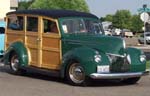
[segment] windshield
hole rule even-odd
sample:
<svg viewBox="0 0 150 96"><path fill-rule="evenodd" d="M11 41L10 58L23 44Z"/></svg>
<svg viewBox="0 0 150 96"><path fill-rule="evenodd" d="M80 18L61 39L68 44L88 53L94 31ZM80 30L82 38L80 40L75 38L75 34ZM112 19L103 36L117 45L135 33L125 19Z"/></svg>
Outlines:
<svg viewBox="0 0 150 96"><path fill-rule="evenodd" d="M98 20L88 19L81 19L77 18L75 19L63 19L61 23L62 24L62 28L64 32L65 33L69 33L67 34L74 33L83 33L98 34L102 34L102 30L100 26L100 24Z"/></svg>

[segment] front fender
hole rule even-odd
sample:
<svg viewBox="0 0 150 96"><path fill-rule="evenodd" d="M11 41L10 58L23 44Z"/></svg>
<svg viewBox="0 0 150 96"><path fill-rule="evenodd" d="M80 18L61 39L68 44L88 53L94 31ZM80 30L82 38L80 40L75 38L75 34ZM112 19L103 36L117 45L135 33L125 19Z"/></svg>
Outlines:
<svg viewBox="0 0 150 96"><path fill-rule="evenodd" d="M92 73L95 73L97 70L97 65L100 65L102 62L96 62L94 56L98 54L102 55L101 56L101 59L106 59L102 57L106 57L106 56L103 52L103 54L94 49L85 47L79 47L81 48L76 48L70 51L63 55L63 60L61 68L61 77L64 77L65 76L65 72L67 67L68 66L70 61L74 60L78 62L80 62L81 65L84 69L86 76L88 76ZM110 64L106 62L105 63L103 62L103 64ZM105 61L106 60L102 60L100 61Z"/></svg>
<svg viewBox="0 0 150 96"><path fill-rule="evenodd" d="M9 60L12 52L16 52L18 54L19 58L19 62L21 66L27 66L28 64L28 57L27 50L22 42L15 42L13 43L9 46L4 54L4 62L5 64L9 64Z"/></svg>
<svg viewBox="0 0 150 96"><path fill-rule="evenodd" d="M144 54L143 51L142 51L138 49L129 47L129 48L126 49L126 53L130 55L131 60L130 71L133 72L145 71L146 69L146 61L142 62L140 60L140 56Z"/></svg>

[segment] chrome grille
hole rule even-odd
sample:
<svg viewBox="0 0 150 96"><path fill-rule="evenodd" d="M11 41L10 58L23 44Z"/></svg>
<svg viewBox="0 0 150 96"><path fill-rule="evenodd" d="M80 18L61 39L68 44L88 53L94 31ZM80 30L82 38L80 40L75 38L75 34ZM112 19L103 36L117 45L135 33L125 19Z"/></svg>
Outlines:
<svg viewBox="0 0 150 96"><path fill-rule="evenodd" d="M111 63L110 66L110 72L115 73L113 72L117 73L115 72L119 73L120 72L125 72L129 71L130 67L130 64L127 58L127 56L123 56L113 55L115 54L111 55L113 54L108 54L108 57Z"/></svg>

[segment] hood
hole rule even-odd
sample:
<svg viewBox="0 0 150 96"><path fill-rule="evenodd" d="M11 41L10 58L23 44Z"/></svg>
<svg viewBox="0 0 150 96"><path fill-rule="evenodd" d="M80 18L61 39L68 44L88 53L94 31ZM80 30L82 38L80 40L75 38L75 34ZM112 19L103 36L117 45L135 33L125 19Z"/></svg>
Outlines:
<svg viewBox="0 0 150 96"><path fill-rule="evenodd" d="M96 49L97 51L101 51L105 53L107 53L119 55L124 55L124 47L125 47L123 39L122 39L118 37L111 36L99 35L98 34L96 35L78 34L74 35L76 34L67 34L63 40L65 40L65 42L70 42L67 44L76 44L78 46L86 46Z"/></svg>

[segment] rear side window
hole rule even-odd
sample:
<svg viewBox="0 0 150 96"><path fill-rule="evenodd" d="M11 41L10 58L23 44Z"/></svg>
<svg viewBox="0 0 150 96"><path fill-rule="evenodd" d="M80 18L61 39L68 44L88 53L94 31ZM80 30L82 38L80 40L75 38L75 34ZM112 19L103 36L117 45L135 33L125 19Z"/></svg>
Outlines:
<svg viewBox="0 0 150 96"><path fill-rule="evenodd" d="M36 17L27 17L27 31L34 32L38 32L38 18Z"/></svg>
<svg viewBox="0 0 150 96"><path fill-rule="evenodd" d="M23 16L20 16L12 15L8 17L8 24L7 28L9 29L16 30L23 30L24 28L23 29L24 25L24 22L23 24L24 20Z"/></svg>
<svg viewBox="0 0 150 96"><path fill-rule="evenodd" d="M46 19L43 19L43 23L44 27L43 25L44 30L43 28L44 32L45 33L58 33L58 30L56 22Z"/></svg>

